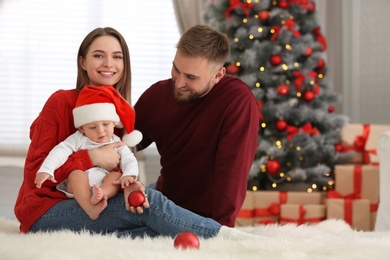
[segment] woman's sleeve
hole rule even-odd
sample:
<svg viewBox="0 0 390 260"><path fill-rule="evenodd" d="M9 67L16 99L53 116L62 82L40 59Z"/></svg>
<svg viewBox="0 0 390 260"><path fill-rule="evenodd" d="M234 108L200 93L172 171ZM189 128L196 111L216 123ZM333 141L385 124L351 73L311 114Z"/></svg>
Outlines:
<svg viewBox="0 0 390 260"><path fill-rule="evenodd" d="M63 93L62 91L57 91L47 101L39 115L32 124L30 128L30 137L31 141L25 164L25 178L29 179L31 184L34 185L35 176L43 161L52 149L58 144L64 140L75 131L73 124L72 112L74 105ZM69 173L76 169L85 170L93 166L87 150L84 150L73 153L62 166L55 171L56 181L60 182L64 180L68 177ZM50 185L56 186L55 183L45 182L43 186Z"/></svg>

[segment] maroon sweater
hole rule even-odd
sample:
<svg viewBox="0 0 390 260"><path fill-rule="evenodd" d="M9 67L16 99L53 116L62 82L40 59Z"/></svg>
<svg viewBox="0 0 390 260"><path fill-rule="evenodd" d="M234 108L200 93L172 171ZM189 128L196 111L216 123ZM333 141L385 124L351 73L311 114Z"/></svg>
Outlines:
<svg viewBox="0 0 390 260"><path fill-rule="evenodd" d="M193 102L187 103L180 103L174 99L172 81L168 80L158 82L150 87L140 98L135 106L137 116L135 128L141 131L144 137L138 148L143 149L154 141L161 156L161 173L157 182L157 189L178 205L190 210L203 216L213 218L221 224L232 227L245 198L249 170L253 161L257 145L259 118L259 112L254 96L248 87L241 80L226 75L207 95Z"/></svg>

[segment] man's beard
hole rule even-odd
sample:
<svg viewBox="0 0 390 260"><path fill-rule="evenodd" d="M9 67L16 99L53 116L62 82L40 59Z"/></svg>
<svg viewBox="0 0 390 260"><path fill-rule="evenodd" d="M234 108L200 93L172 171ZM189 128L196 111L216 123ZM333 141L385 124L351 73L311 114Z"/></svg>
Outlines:
<svg viewBox="0 0 390 260"><path fill-rule="evenodd" d="M187 91L190 93L189 96L185 97L177 92L176 89L175 85L175 81L173 81L173 93L176 100L180 102L190 102L194 101L199 98L203 96L209 92L211 90L210 81L209 81L205 87L204 87L202 92L192 92L191 90Z"/></svg>

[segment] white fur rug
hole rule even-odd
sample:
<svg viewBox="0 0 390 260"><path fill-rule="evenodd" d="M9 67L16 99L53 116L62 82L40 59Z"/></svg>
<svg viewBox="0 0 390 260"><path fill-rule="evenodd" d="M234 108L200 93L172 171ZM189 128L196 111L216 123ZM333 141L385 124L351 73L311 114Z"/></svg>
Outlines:
<svg viewBox="0 0 390 260"><path fill-rule="evenodd" d="M360 232L354 231L344 222L340 220L327 220L313 226L302 226L288 225L282 226L272 225L260 227L247 227L239 229L259 236L257 239L235 241L218 237L206 240L200 239L200 250L187 250L175 249L173 245L173 239L164 237L152 239L148 238L133 240L129 238L118 239L112 236L90 235L86 233L80 234L69 232L62 232L31 234L19 234L17 221L8 219L0 218L0 258L4 260L25 259L33 260L37 259L41 260L50 259L60 260L65 259L108 259L113 260L128 259L203 259L297 259L301 260L309 259L390 259L390 232Z"/></svg>

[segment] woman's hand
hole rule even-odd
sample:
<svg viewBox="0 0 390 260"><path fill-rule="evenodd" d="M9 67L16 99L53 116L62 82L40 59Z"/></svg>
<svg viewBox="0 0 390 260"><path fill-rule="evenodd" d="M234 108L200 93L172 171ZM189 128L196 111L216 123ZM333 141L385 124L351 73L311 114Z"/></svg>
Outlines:
<svg viewBox="0 0 390 260"><path fill-rule="evenodd" d="M121 159L119 154L115 149L121 146L125 145L125 143L123 142L114 142L116 143L109 144L99 148L100 149L89 150L88 152L92 162L94 166L97 166L101 168L105 169L110 172L113 171L117 170Z"/></svg>
<svg viewBox="0 0 390 260"><path fill-rule="evenodd" d="M126 208L127 211L131 211L132 213L136 213L142 214L143 212L143 208L149 208L149 203L147 197L145 193L145 189L144 185L140 182L138 181L134 181L129 185L124 187L124 197ZM135 208L135 207L129 205L128 198L129 194L134 191L140 191L144 193L145 197L145 201L142 206L144 207L139 207Z"/></svg>

